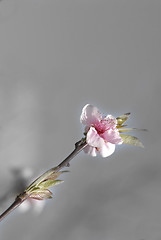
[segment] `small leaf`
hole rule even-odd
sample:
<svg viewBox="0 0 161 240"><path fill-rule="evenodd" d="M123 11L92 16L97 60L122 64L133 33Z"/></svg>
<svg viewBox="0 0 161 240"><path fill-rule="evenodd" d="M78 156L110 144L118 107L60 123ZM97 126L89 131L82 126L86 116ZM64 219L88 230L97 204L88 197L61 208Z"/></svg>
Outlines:
<svg viewBox="0 0 161 240"><path fill-rule="evenodd" d="M41 188L37 187L39 186L33 185L31 187L26 189L25 192L28 194L32 193L32 192L37 190Z"/></svg>
<svg viewBox="0 0 161 240"><path fill-rule="evenodd" d="M117 120L117 125L119 126L123 124L124 122L128 120L130 113L126 113L116 118Z"/></svg>
<svg viewBox="0 0 161 240"><path fill-rule="evenodd" d="M46 188L54 186L64 182L65 181L59 180L46 180L42 182L38 185L40 188Z"/></svg>
<svg viewBox="0 0 161 240"><path fill-rule="evenodd" d="M117 125L118 130L120 128L127 127L129 125Z"/></svg>
<svg viewBox="0 0 161 240"><path fill-rule="evenodd" d="M122 128L118 130L120 133L121 133L132 131L136 129L132 128L128 128L122 129Z"/></svg>
<svg viewBox="0 0 161 240"><path fill-rule="evenodd" d="M32 190L32 192L35 191L39 190L41 188L37 187L33 187Z"/></svg>
<svg viewBox="0 0 161 240"><path fill-rule="evenodd" d="M124 135L120 134L120 135L122 139L124 144L128 144L141 147L145 147L143 145L139 140L139 139L133 136L129 135Z"/></svg>
<svg viewBox="0 0 161 240"><path fill-rule="evenodd" d="M143 129L133 128L129 128L121 129L123 128L120 129L119 127L118 131L121 133L127 132L130 131L136 131L134 130L139 131L147 131L147 129ZM121 127L123 127L122 125Z"/></svg>
<svg viewBox="0 0 161 240"><path fill-rule="evenodd" d="M67 171L61 171L59 172L55 171L55 168L53 168L49 170L43 174L39 177L30 185L29 186L26 190L26 192L30 192L34 189L33 188L40 186L38 185L44 181L49 180L54 180L58 177L61 176L59 175L65 172L69 172Z"/></svg>
<svg viewBox="0 0 161 240"><path fill-rule="evenodd" d="M45 180L48 179L46 180L52 179L50 180L54 180L59 177L62 173L68 172L70 171L60 171L58 172L54 172L49 175Z"/></svg>
<svg viewBox="0 0 161 240"><path fill-rule="evenodd" d="M30 198L38 200L41 200L48 199L52 198L52 192L47 189L42 189L44 190L37 190L33 192L29 195L29 199Z"/></svg>

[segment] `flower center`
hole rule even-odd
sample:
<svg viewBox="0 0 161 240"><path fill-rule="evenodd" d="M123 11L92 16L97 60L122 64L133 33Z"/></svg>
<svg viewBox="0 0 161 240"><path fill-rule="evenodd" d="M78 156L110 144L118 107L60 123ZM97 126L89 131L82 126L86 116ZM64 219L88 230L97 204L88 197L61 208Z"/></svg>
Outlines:
<svg viewBox="0 0 161 240"><path fill-rule="evenodd" d="M102 120L98 123L97 124L95 127L98 133L101 134L102 134L109 129L108 122L106 120Z"/></svg>
<svg viewBox="0 0 161 240"><path fill-rule="evenodd" d="M107 131L111 129L115 130L114 129L116 128L116 125L114 121L110 119L111 120L102 119L104 120L102 120L98 123L94 125L96 126L94 126L98 133L98 134L102 134Z"/></svg>

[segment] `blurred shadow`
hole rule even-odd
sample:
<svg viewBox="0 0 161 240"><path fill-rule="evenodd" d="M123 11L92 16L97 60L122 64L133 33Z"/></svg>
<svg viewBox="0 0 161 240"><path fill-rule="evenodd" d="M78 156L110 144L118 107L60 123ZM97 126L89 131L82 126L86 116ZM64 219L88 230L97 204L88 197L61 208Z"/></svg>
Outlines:
<svg viewBox="0 0 161 240"><path fill-rule="evenodd" d="M29 178L31 177L32 173L33 172L29 169L13 168L10 171L13 178L13 180L10 187L6 193L5 192L3 196L0 196L0 204L1 206L5 205L8 200L12 198L17 196L19 194L24 191L28 184Z"/></svg>

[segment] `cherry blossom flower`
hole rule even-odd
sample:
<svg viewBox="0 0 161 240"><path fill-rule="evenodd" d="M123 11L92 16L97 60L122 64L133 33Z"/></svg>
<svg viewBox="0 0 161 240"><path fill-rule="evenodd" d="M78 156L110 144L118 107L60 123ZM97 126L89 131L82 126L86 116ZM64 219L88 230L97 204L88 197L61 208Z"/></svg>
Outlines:
<svg viewBox="0 0 161 240"><path fill-rule="evenodd" d="M84 106L80 119L80 122L86 126L85 129L86 141L89 145L83 150L87 153L93 155L91 156L96 156L98 151L100 153L102 157L107 157L111 155L115 150L115 145L118 144L122 144L123 142L118 130L117 125L117 119L111 115L108 115L104 117L102 116L97 108L89 104L88 104Z"/></svg>
<svg viewBox="0 0 161 240"><path fill-rule="evenodd" d="M135 137L134 136L121 134L129 131L135 130L139 130L138 129L132 128L122 128L128 126L123 124L128 118L130 114L131 113L126 113L116 118L111 115L103 116L101 114L97 108L89 104L86 104L82 110L82 112L80 118L80 122L86 126L85 131L86 141L88 145L84 148L85 153L87 153L93 156L96 156L98 151L100 153L102 157L107 157L111 155L115 150L115 145L119 145L123 143L126 144L134 145L136 146L143 147L143 144Z"/></svg>

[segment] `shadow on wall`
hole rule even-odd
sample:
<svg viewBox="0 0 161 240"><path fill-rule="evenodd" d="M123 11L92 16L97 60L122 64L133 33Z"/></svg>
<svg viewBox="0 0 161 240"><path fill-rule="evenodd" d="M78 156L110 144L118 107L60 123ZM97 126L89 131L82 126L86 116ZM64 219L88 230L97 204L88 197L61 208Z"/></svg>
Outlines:
<svg viewBox="0 0 161 240"><path fill-rule="evenodd" d="M18 195L24 191L30 183L29 182L29 181L33 175L33 171L31 169L27 168L22 169L18 168L12 168L11 171L12 179L12 183L10 187L4 194L5 195L0 196L0 209L4 208L4 210L9 207L9 206L11 203L16 197ZM21 204L18 208L19 211L21 212L25 212L31 209L32 209L33 213L41 213L45 204L45 201L41 201L29 199L26 200L26 201ZM3 180L4 182L6 181L4 180Z"/></svg>

